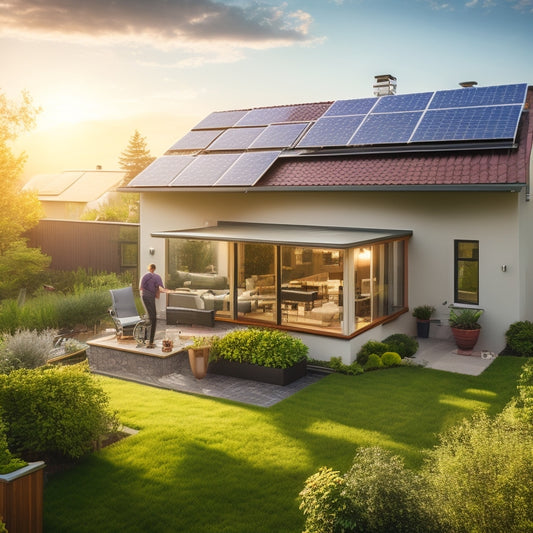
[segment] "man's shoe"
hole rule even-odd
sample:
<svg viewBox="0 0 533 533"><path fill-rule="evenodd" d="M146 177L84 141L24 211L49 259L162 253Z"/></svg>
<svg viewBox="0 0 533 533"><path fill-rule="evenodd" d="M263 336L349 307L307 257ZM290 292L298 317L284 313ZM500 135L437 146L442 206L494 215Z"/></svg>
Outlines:
<svg viewBox="0 0 533 533"><path fill-rule="evenodd" d="M149 343L146 347L150 349L156 348L156 345L152 343L150 345Z"/></svg>

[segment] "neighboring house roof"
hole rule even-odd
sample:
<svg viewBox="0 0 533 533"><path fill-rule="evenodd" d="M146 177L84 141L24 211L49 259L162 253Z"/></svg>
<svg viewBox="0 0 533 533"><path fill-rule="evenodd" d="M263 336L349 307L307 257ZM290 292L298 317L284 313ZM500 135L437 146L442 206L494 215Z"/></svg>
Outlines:
<svg viewBox="0 0 533 533"><path fill-rule="evenodd" d="M355 189L378 190L388 189L409 190L441 189L446 190L519 190L528 183L533 137L533 122L529 116L533 95L533 88L523 84L487 88L473 88L331 102L216 112L209 115L129 184L130 190L286 190L308 188L323 190ZM423 137L421 125L432 116L431 126L438 133L433 137ZM323 124L323 146L309 134L315 127ZM451 103L451 113L438 99L451 96L460 103ZM452 135L446 131L458 122L460 127ZM367 137L359 134L368 122ZM270 131L279 136L273 142ZM283 132L288 141L280 141ZM344 134L343 128L355 133Z"/></svg>
<svg viewBox="0 0 533 533"><path fill-rule="evenodd" d="M37 192L39 200L50 202L68 202L89 203L99 199L107 192L116 190L125 176L125 172L117 171L92 170L90 171L65 171L59 174L42 174L32 177L24 186L23 190L33 190Z"/></svg>

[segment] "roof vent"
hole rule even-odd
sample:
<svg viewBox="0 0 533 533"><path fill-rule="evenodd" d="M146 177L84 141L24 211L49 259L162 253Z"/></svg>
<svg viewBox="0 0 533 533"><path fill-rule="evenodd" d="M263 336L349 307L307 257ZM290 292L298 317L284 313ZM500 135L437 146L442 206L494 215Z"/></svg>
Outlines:
<svg viewBox="0 0 533 533"><path fill-rule="evenodd" d="M396 94L396 77L389 74L382 75L375 75L375 82L373 86L375 96L379 96L392 95Z"/></svg>
<svg viewBox="0 0 533 533"><path fill-rule="evenodd" d="M464 88L468 88L476 86L479 83L476 81L467 81L463 82L460 82L459 85Z"/></svg>

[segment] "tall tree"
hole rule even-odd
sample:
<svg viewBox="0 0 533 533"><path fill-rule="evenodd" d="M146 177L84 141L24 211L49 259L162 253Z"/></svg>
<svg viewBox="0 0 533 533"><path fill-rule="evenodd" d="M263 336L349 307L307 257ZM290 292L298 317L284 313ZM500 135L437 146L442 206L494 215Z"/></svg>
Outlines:
<svg viewBox="0 0 533 533"><path fill-rule="evenodd" d="M23 271L40 272L49 265L50 258L42 254L39 250L26 248L26 242L22 235L37 224L42 214L42 208L36 194L30 191L23 191L20 177L26 158L26 154L15 155L10 145L20 134L31 129L34 125L40 109L34 106L31 98L27 92L22 92L21 102L15 102L7 98L4 93L0 93L0 189L1 193L0 198L0 271L4 277L9 273L10 287L9 294L0 289L0 298L10 296L16 289L29 286L23 279Z"/></svg>
<svg viewBox="0 0 533 533"><path fill-rule="evenodd" d="M120 168L126 172L122 185L127 185L132 179L149 165L156 158L151 156L150 151L147 146L146 141L146 137L142 137L138 130L136 130L129 141L128 145L119 158L119 162Z"/></svg>

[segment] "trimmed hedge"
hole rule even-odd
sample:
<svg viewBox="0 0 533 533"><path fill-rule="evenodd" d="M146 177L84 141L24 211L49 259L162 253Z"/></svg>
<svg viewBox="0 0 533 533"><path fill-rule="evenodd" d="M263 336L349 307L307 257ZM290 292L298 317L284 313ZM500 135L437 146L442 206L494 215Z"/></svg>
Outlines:
<svg viewBox="0 0 533 533"><path fill-rule="evenodd" d="M277 330L251 328L251 329L235 330L220 338L212 339L211 360L223 359L236 362L243 362L271 368L288 368L303 360L307 360L308 348L302 341L291 336L285 332Z"/></svg>

